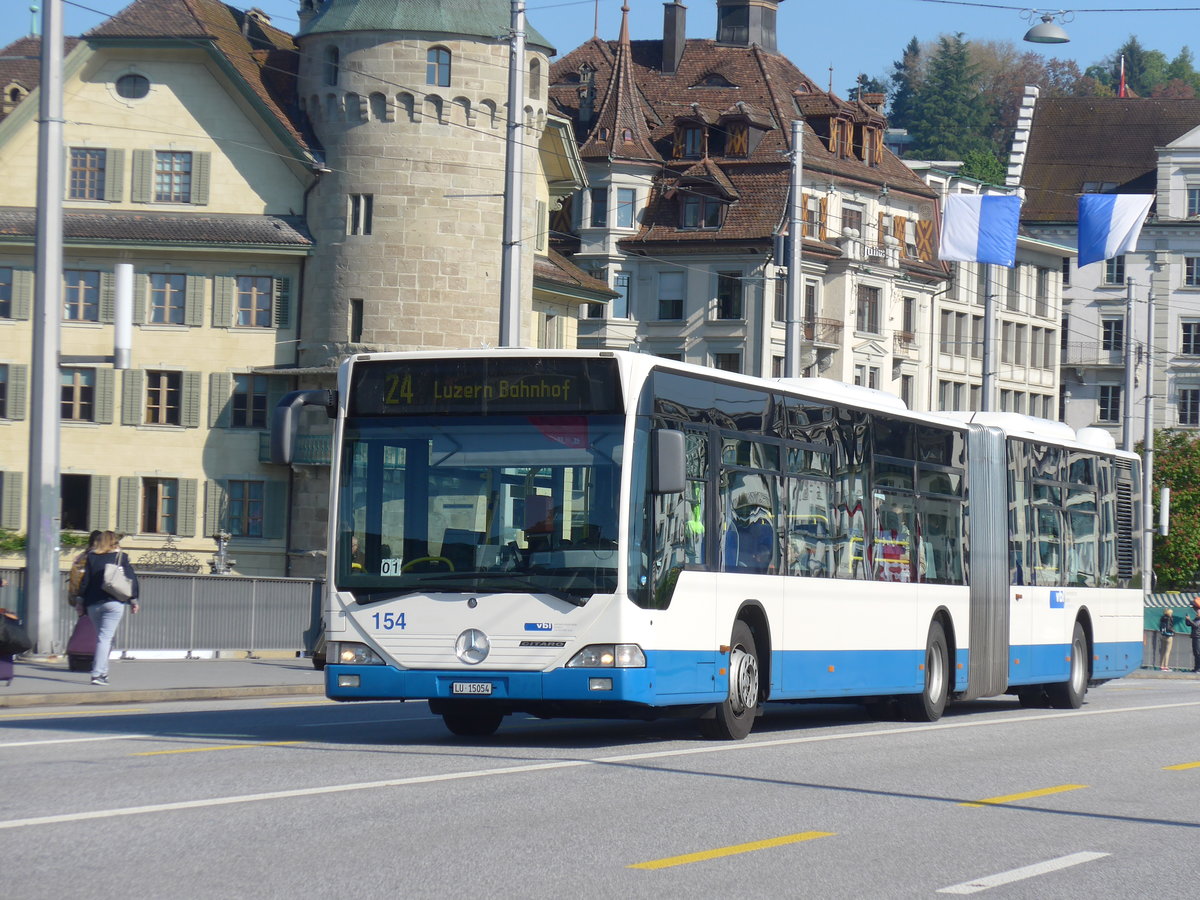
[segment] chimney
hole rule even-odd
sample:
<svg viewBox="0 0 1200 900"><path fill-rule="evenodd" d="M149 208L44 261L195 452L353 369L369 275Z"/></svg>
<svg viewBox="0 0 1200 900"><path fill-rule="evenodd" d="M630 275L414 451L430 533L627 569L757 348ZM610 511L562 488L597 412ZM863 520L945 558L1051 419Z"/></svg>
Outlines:
<svg viewBox="0 0 1200 900"><path fill-rule="evenodd" d="M683 54L686 39L685 28L686 8L677 0L664 4L664 19L661 70L663 74L674 74L677 70Z"/></svg>
<svg viewBox="0 0 1200 900"><path fill-rule="evenodd" d="M311 20L319 13L323 0L300 0L298 16L300 26L301 33Z"/></svg>
<svg viewBox="0 0 1200 900"><path fill-rule="evenodd" d="M877 112L882 112L883 106L886 98L886 94L881 92L865 92L860 95L861 102Z"/></svg>

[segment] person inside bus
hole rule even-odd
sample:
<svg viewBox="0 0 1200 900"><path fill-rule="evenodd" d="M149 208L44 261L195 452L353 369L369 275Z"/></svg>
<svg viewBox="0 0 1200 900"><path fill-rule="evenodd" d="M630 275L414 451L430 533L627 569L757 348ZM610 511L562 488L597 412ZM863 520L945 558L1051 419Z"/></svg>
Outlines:
<svg viewBox="0 0 1200 900"><path fill-rule="evenodd" d="M560 548L563 544L560 523L561 507L554 506L551 497L542 495L533 495L525 498L524 531L528 553L538 553Z"/></svg>

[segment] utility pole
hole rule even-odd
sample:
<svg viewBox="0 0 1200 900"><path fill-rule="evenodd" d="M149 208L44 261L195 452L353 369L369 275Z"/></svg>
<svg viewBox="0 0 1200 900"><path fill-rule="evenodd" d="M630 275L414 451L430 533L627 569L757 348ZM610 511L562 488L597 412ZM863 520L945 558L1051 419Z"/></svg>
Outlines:
<svg viewBox="0 0 1200 900"><path fill-rule="evenodd" d="M59 551L60 529L60 451L59 432L60 404L59 368L62 264L63 128L62 70L63 52L62 0L44 0L40 71L36 250L30 417L26 569L27 621L32 627L35 654L50 655L55 634L55 601L60 590Z"/></svg>
<svg viewBox="0 0 1200 900"><path fill-rule="evenodd" d="M791 139L792 143L789 211L789 236L787 265L788 269L786 303L785 376L791 378L800 377L800 351L803 337L802 306L803 281L802 262L803 218L802 198L803 120L793 120L791 126Z"/></svg>
<svg viewBox="0 0 1200 900"><path fill-rule="evenodd" d="M984 262L979 262L984 268L984 318L983 327L981 412L993 411L994 406L995 376L994 353L995 340L994 335L995 301L993 287L991 264Z"/></svg>
<svg viewBox="0 0 1200 900"><path fill-rule="evenodd" d="M1143 581L1143 593L1147 596L1153 591L1153 540L1154 536L1153 489L1154 436L1153 419L1153 368L1151 351L1154 326L1154 295L1151 289L1147 299L1147 326L1145 346L1145 375L1143 473L1143 570L1145 574Z"/></svg>
<svg viewBox="0 0 1200 900"><path fill-rule="evenodd" d="M1122 450L1132 453L1134 444L1133 433L1134 424L1133 417L1133 397L1135 385L1135 359L1133 335L1134 307L1134 283L1132 277L1127 277L1126 282L1127 291L1124 333L1124 364L1123 415Z"/></svg>
<svg viewBox="0 0 1200 900"><path fill-rule="evenodd" d="M514 347L520 344L520 309L522 276L521 259L521 234L523 199L523 161L525 74L525 0L511 0L511 43L508 90L508 118L505 173L499 343L501 347Z"/></svg>

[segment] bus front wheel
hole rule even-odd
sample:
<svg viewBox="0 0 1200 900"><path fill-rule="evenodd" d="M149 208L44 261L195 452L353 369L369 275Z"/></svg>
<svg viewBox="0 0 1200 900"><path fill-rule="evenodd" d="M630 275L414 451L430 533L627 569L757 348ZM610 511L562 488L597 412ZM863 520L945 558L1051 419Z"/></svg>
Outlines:
<svg viewBox="0 0 1200 900"><path fill-rule="evenodd" d="M472 704L464 703L455 708L442 710L442 718L447 729L455 735L467 737L482 737L492 735L499 727L504 716L504 711L482 704Z"/></svg>
<svg viewBox="0 0 1200 900"><path fill-rule="evenodd" d="M932 722L938 720L944 711L948 698L949 662L946 636L942 624L935 620L931 624L928 636L924 667L924 684L920 693L900 696L900 707L906 720Z"/></svg>
<svg viewBox="0 0 1200 900"><path fill-rule="evenodd" d="M1088 675L1088 647L1085 633L1081 624L1076 621L1073 632L1069 668L1069 677L1066 682L1047 684L1044 689L1051 708L1066 709L1076 709L1082 706L1087 689Z"/></svg>
<svg viewBox="0 0 1200 900"><path fill-rule="evenodd" d="M700 729L705 737L718 740L742 740L751 732L758 709L760 697L760 670L754 637L748 625L740 619L734 625L731 637L728 672L729 678L729 690L726 699L715 707L713 718L700 719Z"/></svg>

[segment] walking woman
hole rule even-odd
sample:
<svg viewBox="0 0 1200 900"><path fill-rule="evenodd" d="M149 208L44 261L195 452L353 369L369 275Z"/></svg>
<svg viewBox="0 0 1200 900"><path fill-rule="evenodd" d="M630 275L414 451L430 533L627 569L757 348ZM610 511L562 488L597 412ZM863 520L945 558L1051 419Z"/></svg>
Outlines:
<svg viewBox="0 0 1200 900"><path fill-rule="evenodd" d="M97 539L93 547L89 549L80 592L87 614L96 627L97 641L91 671L91 685L107 685L110 653L116 630L124 614L127 602L135 614L138 610L138 580L128 557L120 548L118 534L106 530ZM105 590L105 566L111 563L118 565L132 584L132 593L128 601L117 599Z"/></svg>
<svg viewBox="0 0 1200 900"><path fill-rule="evenodd" d="M1200 597L1193 598L1193 616L1185 616L1185 624L1191 628L1191 645L1193 657L1193 673L1200 673Z"/></svg>

